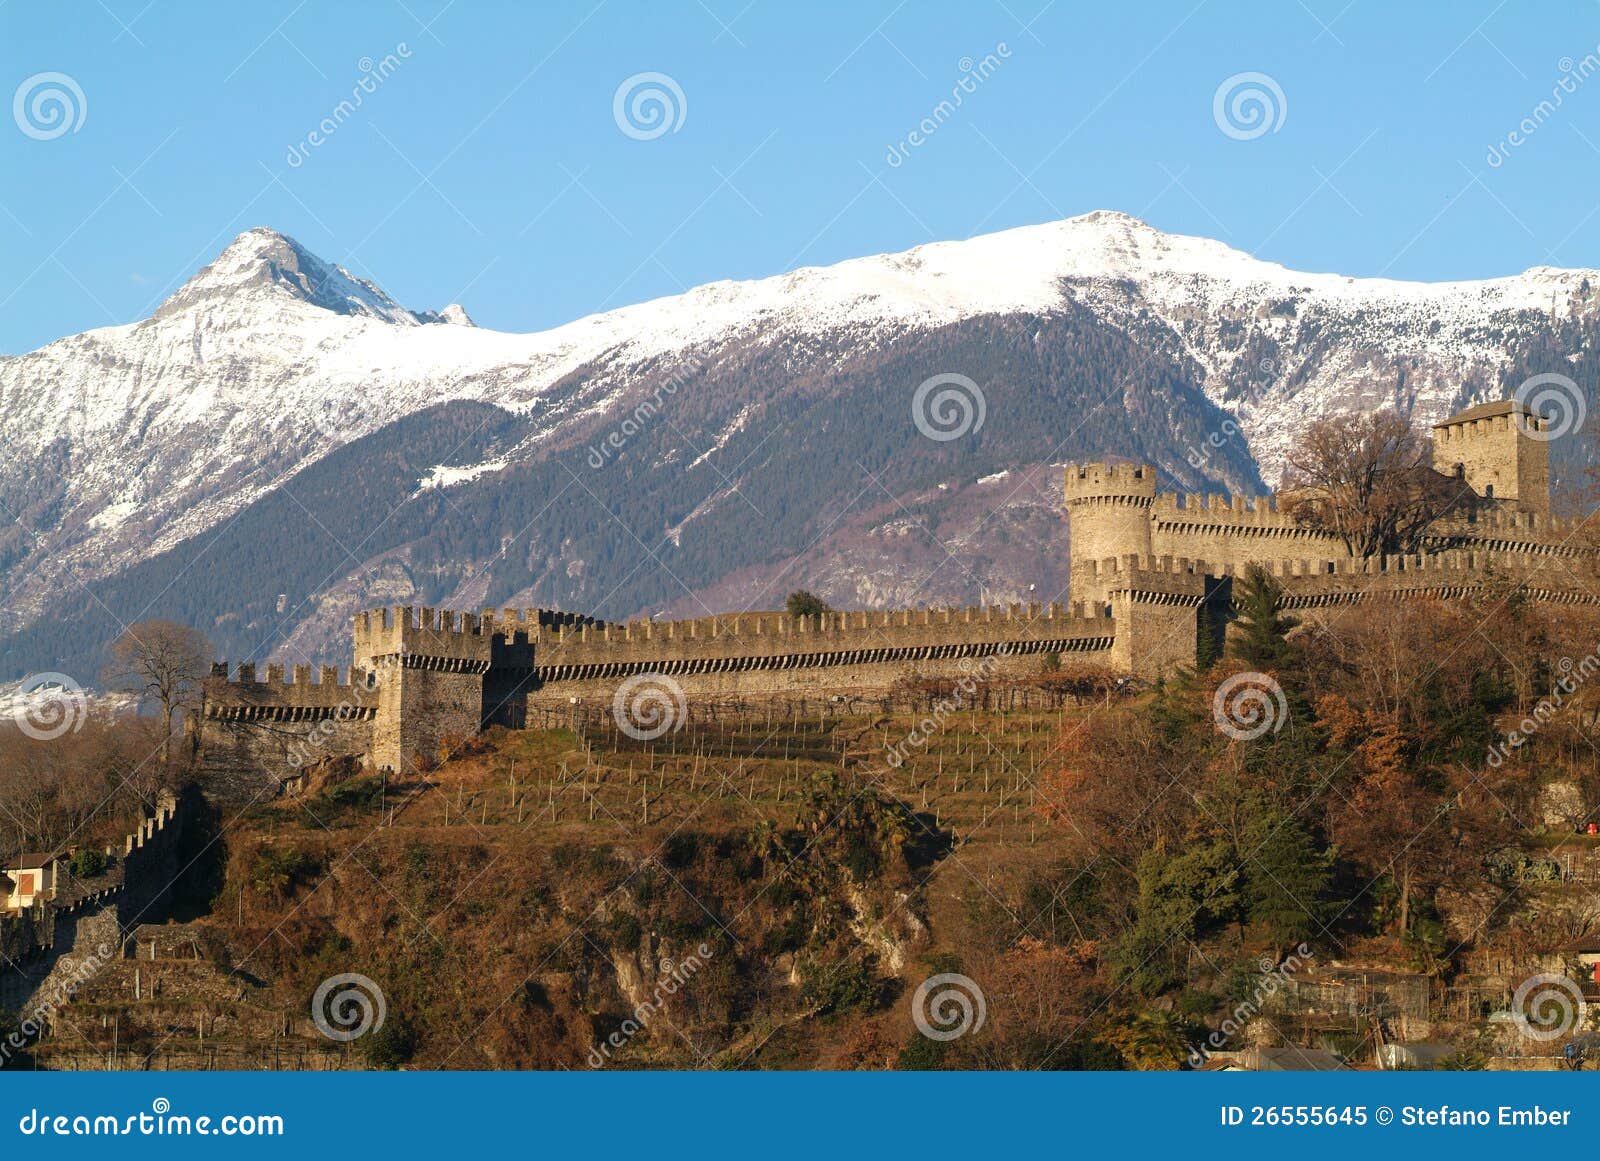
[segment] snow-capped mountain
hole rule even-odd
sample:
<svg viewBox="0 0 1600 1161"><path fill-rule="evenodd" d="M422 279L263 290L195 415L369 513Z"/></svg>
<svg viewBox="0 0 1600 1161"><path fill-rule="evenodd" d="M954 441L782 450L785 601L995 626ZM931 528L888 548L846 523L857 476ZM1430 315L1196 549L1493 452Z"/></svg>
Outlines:
<svg viewBox="0 0 1600 1161"><path fill-rule="evenodd" d="M1101 213L746 282L723 282L528 335L478 329L459 305L419 312L271 229L246 231L144 321L75 335L0 364L0 504L9 517L0 533L0 677L88 658L122 621L163 613L194 621L233 653L316 653L351 609L385 601L560 604L607 616L775 605L804 583L845 606L952 600L1055 598L1065 577L1064 536L1052 463L1109 453L1152 459L1184 486L1255 490L1275 480L1294 434L1317 416L1394 404L1424 425L1539 371L1560 370L1590 385L1600 287L1593 271L1540 268L1492 281L1426 284L1293 272L1207 239L1167 235L1121 213ZM938 374L964 374L983 392L984 425L953 441L923 438L911 414L917 385Z"/></svg>

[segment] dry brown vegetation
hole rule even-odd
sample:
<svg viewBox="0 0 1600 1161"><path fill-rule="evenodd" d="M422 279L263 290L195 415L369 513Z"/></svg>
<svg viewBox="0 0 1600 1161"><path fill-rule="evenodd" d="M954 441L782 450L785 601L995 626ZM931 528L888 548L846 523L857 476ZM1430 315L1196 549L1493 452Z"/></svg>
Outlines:
<svg viewBox="0 0 1600 1161"><path fill-rule="evenodd" d="M638 743L600 714L552 728L460 738L436 770L386 781L339 762L311 771L303 792L229 821L226 876L203 923L246 1003L300 1031L317 983L345 971L367 974L383 988L397 1032L350 1049L345 1063L434 1067L1171 1068L1249 989L1260 964L1305 941L1324 959L1355 958L1428 979L1442 1036L1469 1037L1472 1013L1495 991L1485 963L1523 971L1598 921L1550 868L1569 858L1586 867L1596 841L1577 833L1600 801L1590 677L1599 676L1600 618L1587 609L1535 607L1510 588L1467 601L1372 604L1261 624L1245 591L1228 656L1209 669L1133 694L1108 675L1048 668L1022 681L906 682L879 704L698 708L681 730ZM983 1029L944 1043L920 1035L910 1013L916 985L935 973L962 973L978 983L987 1005ZM1227 677L1264 672L1284 690L1281 729L1244 742L1216 730L1212 694ZM171 1018L140 1041L154 1055L186 1037ZM1539 721L1525 743L1488 758L1524 717Z"/></svg>

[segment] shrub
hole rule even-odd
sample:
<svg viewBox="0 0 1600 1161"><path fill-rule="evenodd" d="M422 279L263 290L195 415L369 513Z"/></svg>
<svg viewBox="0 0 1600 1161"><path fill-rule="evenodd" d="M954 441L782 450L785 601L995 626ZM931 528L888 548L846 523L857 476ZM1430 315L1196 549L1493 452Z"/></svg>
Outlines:
<svg viewBox="0 0 1600 1161"><path fill-rule="evenodd" d="M828 963L813 961L804 964L801 969L801 993L804 1000L824 1012L835 1012L872 1005L878 998L878 987L867 964L863 959L841 958Z"/></svg>
<svg viewBox="0 0 1600 1161"><path fill-rule="evenodd" d="M378 1069L395 1069L409 1062L415 1054L418 1038L415 1031L403 1015L391 1012L381 1027L367 1034L362 1040L362 1051L369 1065Z"/></svg>
<svg viewBox="0 0 1600 1161"><path fill-rule="evenodd" d="M685 832L678 832L671 835L663 845L662 862L671 869L680 870L688 867L693 863L699 848L699 839L696 834Z"/></svg>
<svg viewBox="0 0 1600 1161"><path fill-rule="evenodd" d="M83 848L73 854L70 865L71 873L76 878L87 879L96 877L104 873L108 864L107 856L98 848Z"/></svg>
<svg viewBox="0 0 1600 1161"><path fill-rule="evenodd" d="M780 926L769 931L763 942L764 951L771 957L798 950L805 945L807 934L807 925L803 918L796 916L791 916Z"/></svg>
<svg viewBox="0 0 1600 1161"><path fill-rule="evenodd" d="M610 917L607 926L613 948L619 951L630 952L638 948L643 932L638 920L632 913L620 911Z"/></svg>
<svg viewBox="0 0 1600 1161"><path fill-rule="evenodd" d="M785 612L792 617L814 617L831 611L829 606L820 598L806 590L796 590L789 595L785 603Z"/></svg>
<svg viewBox="0 0 1600 1161"><path fill-rule="evenodd" d="M934 1040L919 1033L911 1037L903 1047L896 1063L897 1070L905 1071L926 1071L942 1069L947 1042Z"/></svg>
<svg viewBox="0 0 1600 1161"><path fill-rule="evenodd" d="M256 854L250 873L251 882L257 891L263 894L287 897L298 887L311 882L322 870L321 861L306 852L290 849L281 849L269 847L261 850Z"/></svg>

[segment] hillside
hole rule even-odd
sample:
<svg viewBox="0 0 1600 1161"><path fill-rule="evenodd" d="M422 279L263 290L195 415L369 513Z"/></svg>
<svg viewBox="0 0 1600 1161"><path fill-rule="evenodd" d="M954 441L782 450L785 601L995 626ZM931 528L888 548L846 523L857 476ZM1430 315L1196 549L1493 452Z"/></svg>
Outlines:
<svg viewBox="0 0 1600 1161"><path fill-rule="evenodd" d="M1444 1068L1560 1068L1563 1045L1593 1030L1570 996L1594 997L1573 950L1596 929L1600 840L1585 832L1599 789L1589 697L1542 715L1544 728L1501 762L1484 764L1485 751L1544 700L1526 675L1595 633L1593 612L1519 605L1496 641L1462 632L1514 596L1366 609L1297 627L1248 619L1217 666L1138 694L1103 674L1060 669L963 688L909 679L881 700L696 707L688 724L646 743L622 734L604 706L549 711L524 732L489 731L426 769L386 783L341 760L314 768L301 791L233 817L220 846L227 864L199 918L138 929L136 959L111 963L74 996L27 1062L55 1068L798 1068L1169 1069L1299 1044L1369 1066L1381 1058ZM1283 702L1273 730L1219 730L1214 692L1269 656ZM350 1041L317 1027L329 982L367 994ZM1527 988L1565 976L1566 1007ZM1397 665L1371 674L1354 661L1388 648ZM967 1001L924 989L957 973Z"/></svg>

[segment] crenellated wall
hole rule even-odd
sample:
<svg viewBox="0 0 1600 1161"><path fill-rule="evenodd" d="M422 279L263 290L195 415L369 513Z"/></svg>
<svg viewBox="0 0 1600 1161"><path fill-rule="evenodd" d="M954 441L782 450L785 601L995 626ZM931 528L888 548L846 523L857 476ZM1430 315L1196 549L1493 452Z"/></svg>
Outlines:
<svg viewBox="0 0 1600 1161"><path fill-rule="evenodd" d="M1154 465L1094 462L1066 468L1062 496L1071 516L1071 604L831 613L809 619L771 612L731 614L682 621L611 623L546 609L451 611L403 606L360 613L354 621L352 671L343 683L327 668L316 683L302 666L286 682L281 667L269 666L265 682L247 665L230 681L224 666L208 681L198 741L203 771L259 788L263 773L281 782L316 757L355 754L373 766L400 769L432 760L451 740L492 724L521 726L528 707L611 700L623 682L644 674L672 680L687 698L751 700L880 693L906 675L957 676L982 657L994 675L1033 675L1049 653L1150 679L1194 662L1203 645L1216 646L1231 609L1233 577L1258 564L1282 580L1287 607L1315 608L1381 598L1454 597L1508 582L1540 601L1600 604L1597 556L1577 525L1549 518L1542 450L1520 427L1490 421L1516 406L1507 401L1453 416L1439 446L1476 457L1461 474L1516 493L1479 498L1472 511L1438 521L1429 531L1420 556L1357 559L1339 538L1302 526L1272 498L1159 493Z"/></svg>
<svg viewBox="0 0 1600 1161"><path fill-rule="evenodd" d="M760 699L883 692L907 675L961 677L985 657L989 673L1037 673L1046 654L1112 667L1116 628L1108 606L1091 608L1083 603L825 614L808 618L776 613L737 614L677 622L612 624L540 610L447 614L404 607L363 612L354 624L357 665L343 683L327 668L318 683L298 669L287 682L276 665L259 682L254 666L241 666L232 680L221 665L206 683L198 743L203 777L233 786L237 797L262 794L263 776L281 783L319 757L353 754L376 768L409 769L433 759L444 744L491 724L522 725L528 707L611 699L622 681L640 673L669 676L689 699Z"/></svg>
<svg viewBox="0 0 1600 1161"><path fill-rule="evenodd" d="M185 868L179 858L185 829L201 806L198 795L191 789L177 796L162 792L154 816L143 818L119 845L105 848L109 863L103 874L87 881L66 876L49 899L41 899L27 915L0 920L0 1006L26 1014L35 1025L48 1026L50 1011L70 999L78 984L122 954L125 935L139 924L165 920L174 888Z"/></svg>
<svg viewBox="0 0 1600 1161"><path fill-rule="evenodd" d="M1188 556L1239 570L1253 562L1274 563L1311 557L1333 559L1351 555L1341 539L1300 525L1287 513L1280 510L1275 497L1211 496L1162 494L1152 507L1152 552L1158 555Z"/></svg>
<svg viewBox="0 0 1600 1161"><path fill-rule="evenodd" d="M375 672L352 667L342 682L335 667L321 667L318 681L312 682L310 666L294 666L286 680L284 666L266 665L264 678L258 679L256 665L240 664L230 680L227 663L217 663L203 684L202 714L191 721L198 733L194 738L198 774L212 796L226 802L244 802L271 793L306 767L324 758L371 754L380 693Z"/></svg>
<svg viewBox="0 0 1600 1161"><path fill-rule="evenodd" d="M543 634L597 625L594 619L545 609L494 610L472 613L400 606L358 614L354 630L354 663L371 671L377 700L369 752L377 767L394 770L434 759L449 743L476 733L489 720L504 720L525 691L532 664L531 650Z"/></svg>
<svg viewBox="0 0 1600 1161"><path fill-rule="evenodd" d="M990 667L995 673L1037 671L1042 656L1051 653L1104 663L1109 659L1115 627L1107 615L1076 606L1034 604L888 612L830 613L811 618L772 613L730 615L679 622L577 627L542 635L536 643L529 704L564 704L571 698L611 697L620 681L640 673L659 673L675 679L689 697L752 699L881 692L908 674L957 676L963 660L1004 654Z"/></svg>
<svg viewBox="0 0 1600 1161"><path fill-rule="evenodd" d="M1273 566L1307 560L1349 560L1353 556L1341 539L1298 523L1273 496L1252 497L1155 492L1153 466L1087 464L1067 468L1065 492L1071 518L1072 596L1102 602L1109 596L1093 567L1096 562L1130 555L1198 559L1217 569L1239 571L1254 562ZM1434 552L1463 548L1492 552L1581 557L1594 552L1581 522L1552 518L1536 500L1482 500L1475 510L1441 518L1430 530L1424 542ZM1537 464L1524 473L1537 479Z"/></svg>

